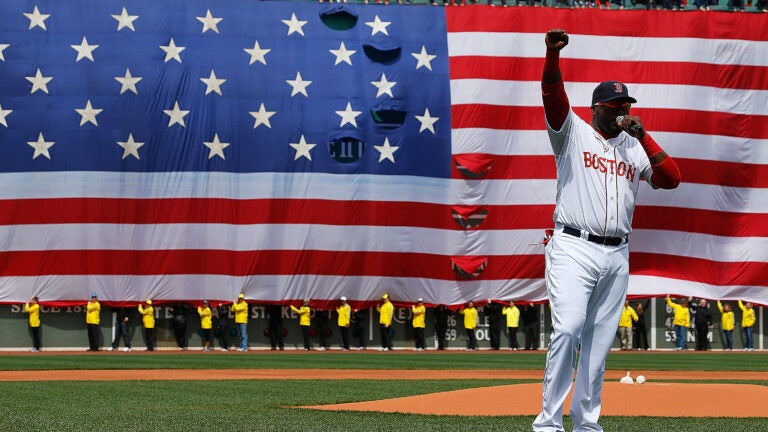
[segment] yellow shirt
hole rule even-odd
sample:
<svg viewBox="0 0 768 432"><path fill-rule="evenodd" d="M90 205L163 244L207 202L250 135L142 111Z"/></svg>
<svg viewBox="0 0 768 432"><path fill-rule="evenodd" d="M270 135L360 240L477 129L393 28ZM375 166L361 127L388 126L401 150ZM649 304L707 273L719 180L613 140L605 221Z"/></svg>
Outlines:
<svg viewBox="0 0 768 432"><path fill-rule="evenodd" d="M425 315L426 309L424 305L413 305L412 308L413 317L412 324L413 328L425 328Z"/></svg>
<svg viewBox="0 0 768 432"><path fill-rule="evenodd" d="M310 317L311 311L310 307L306 306L302 306L301 308L297 308L291 305L290 307L292 311L293 311L299 315L299 326L310 326Z"/></svg>
<svg viewBox="0 0 768 432"><path fill-rule="evenodd" d="M690 327L690 316L689 309L685 306L680 305L671 301L671 299L667 296L667 302L669 306L673 309L674 313L673 325L686 327Z"/></svg>
<svg viewBox="0 0 768 432"><path fill-rule="evenodd" d="M231 310L235 317L235 323L240 324L247 324L248 318L248 306L247 302L243 301L241 302L236 302L231 306Z"/></svg>
<svg viewBox="0 0 768 432"><path fill-rule="evenodd" d="M638 321L638 316L634 310L631 306L625 306L622 311L619 323L619 327L632 327L633 321Z"/></svg>
<svg viewBox="0 0 768 432"><path fill-rule="evenodd" d="M143 307L143 305L139 305L138 308L139 313L142 315L142 320L144 328L151 329L155 328L155 323L154 310L152 306Z"/></svg>
<svg viewBox="0 0 768 432"><path fill-rule="evenodd" d="M377 305L376 308L380 315L379 318L379 323L389 327L391 324L394 312L394 305L389 301L387 301L381 305Z"/></svg>
<svg viewBox="0 0 768 432"><path fill-rule="evenodd" d="M464 316L464 329L475 329L477 326L478 313L476 308L473 307L469 308L463 309L458 312Z"/></svg>
<svg viewBox="0 0 768 432"><path fill-rule="evenodd" d="M349 304L343 304L336 308L338 316L337 323L339 327L349 327L351 319L351 308Z"/></svg>
<svg viewBox="0 0 768 432"><path fill-rule="evenodd" d="M519 323L520 313L519 309L515 306L507 306L502 309L502 314L506 315L506 321L507 327L519 327Z"/></svg>
<svg viewBox="0 0 768 432"><path fill-rule="evenodd" d="M86 324L93 324L97 325L100 324L100 304L96 301L89 301L86 307Z"/></svg>
<svg viewBox="0 0 768 432"><path fill-rule="evenodd" d="M744 305L741 300L738 300L738 304L742 312L742 320L741 322L742 328L751 327L755 324L756 321L754 308L747 309Z"/></svg>
<svg viewBox="0 0 768 432"><path fill-rule="evenodd" d="M201 329L212 329L212 312L210 307L198 307L197 310L201 320Z"/></svg>
<svg viewBox="0 0 768 432"><path fill-rule="evenodd" d="M734 330L735 324L735 314L731 311L725 312L719 300L717 304L721 314L721 324L722 330L726 331L730 331Z"/></svg>
<svg viewBox="0 0 768 432"><path fill-rule="evenodd" d="M32 304L26 303L23 310L29 314L29 327L40 327L40 317L39 312L40 308L39 304Z"/></svg>

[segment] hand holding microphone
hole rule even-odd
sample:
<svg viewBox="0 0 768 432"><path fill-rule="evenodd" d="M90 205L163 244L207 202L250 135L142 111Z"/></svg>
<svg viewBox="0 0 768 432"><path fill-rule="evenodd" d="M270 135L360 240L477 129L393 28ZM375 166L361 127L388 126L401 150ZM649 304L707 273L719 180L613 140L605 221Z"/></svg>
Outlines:
<svg viewBox="0 0 768 432"><path fill-rule="evenodd" d="M635 116L627 116L621 115L616 117L616 123L625 131L630 135L636 138L641 138L645 135L645 131L639 117Z"/></svg>

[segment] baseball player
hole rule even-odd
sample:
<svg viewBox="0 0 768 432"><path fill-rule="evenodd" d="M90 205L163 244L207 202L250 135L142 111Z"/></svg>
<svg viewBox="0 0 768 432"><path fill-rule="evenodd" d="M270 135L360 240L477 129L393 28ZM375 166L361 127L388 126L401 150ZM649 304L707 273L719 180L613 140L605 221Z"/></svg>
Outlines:
<svg viewBox="0 0 768 432"><path fill-rule="evenodd" d="M583 121L570 108L559 66L559 53L569 42L566 30L556 29L546 33L546 58L542 79L542 94L548 132L556 163L557 187L554 235L545 247L546 283L552 314L553 335L549 346L543 388L542 410L533 423L533 431L564 431L562 421L564 402L571 388L575 367L577 372L570 412L575 431L603 431L598 424L605 359L612 344L627 291L629 270L627 245L636 195L642 177L654 188L674 189L680 183L680 174L677 165L646 132L640 118L630 114L630 106L637 101L630 97L626 86L616 81L601 82L593 91L591 124ZM581 347L577 365L577 350Z"/></svg>

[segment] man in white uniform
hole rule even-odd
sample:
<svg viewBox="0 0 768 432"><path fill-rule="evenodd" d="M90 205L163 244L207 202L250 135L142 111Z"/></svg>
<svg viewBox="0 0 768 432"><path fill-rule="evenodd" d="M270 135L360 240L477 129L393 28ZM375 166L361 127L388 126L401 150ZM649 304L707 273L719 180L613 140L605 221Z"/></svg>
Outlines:
<svg viewBox="0 0 768 432"><path fill-rule="evenodd" d="M548 131L556 162L557 188L554 235L545 248L546 273L545 277L552 314L553 335L548 350L544 381L542 410L533 423L534 432L564 431L562 421L564 402L571 388L575 368L577 372L570 412L575 432L604 430L598 425L605 360L613 341L627 290L629 270L628 259L628 240L637 191L642 177L654 188L674 189L680 183L680 173L676 164L646 132L639 117L629 114L631 104L636 102L622 83L611 81L600 83L593 92L591 123L587 123L574 114L570 107L559 67L559 52L569 43L566 30L557 29L548 31L545 40L547 51L542 80L542 92ZM576 363L579 348L578 368Z"/></svg>

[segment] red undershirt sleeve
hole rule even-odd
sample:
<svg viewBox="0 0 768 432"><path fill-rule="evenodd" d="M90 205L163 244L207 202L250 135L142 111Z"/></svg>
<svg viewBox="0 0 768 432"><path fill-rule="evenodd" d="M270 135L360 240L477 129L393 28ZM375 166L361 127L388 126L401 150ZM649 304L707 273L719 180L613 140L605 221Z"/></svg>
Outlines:
<svg viewBox="0 0 768 432"><path fill-rule="evenodd" d="M664 154L660 162L651 164L652 172L651 182L658 187L665 189L673 189L677 187L681 181L681 174L678 166L674 160L669 156ZM652 161L665 151L663 150L647 132L643 138L639 140L648 157Z"/></svg>
<svg viewBox="0 0 768 432"><path fill-rule="evenodd" d="M542 80L542 95L544 108L547 121L550 127L554 130L560 130L567 116L570 107L569 102L560 73L559 64L559 52L555 51L547 50ZM556 82L547 82L546 76L557 77Z"/></svg>

